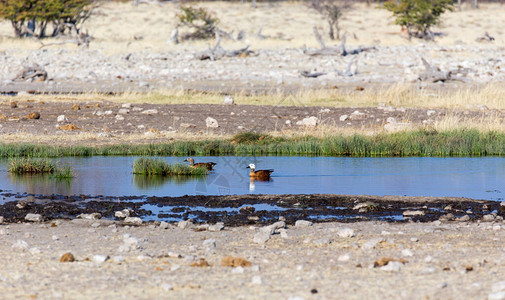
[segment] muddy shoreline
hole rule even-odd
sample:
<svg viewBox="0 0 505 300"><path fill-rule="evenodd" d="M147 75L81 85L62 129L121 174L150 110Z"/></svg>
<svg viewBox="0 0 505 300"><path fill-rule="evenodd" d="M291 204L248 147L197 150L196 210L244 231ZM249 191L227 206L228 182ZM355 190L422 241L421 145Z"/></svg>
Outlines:
<svg viewBox="0 0 505 300"><path fill-rule="evenodd" d="M212 196L150 197L136 196L126 197L41 195L18 195L3 193L3 197L16 199L0 204L0 214L6 223L25 222L26 214L41 214L43 222L58 219L76 219L82 214L99 213L103 219L121 221L115 217L115 212L127 209L132 210L132 216L139 217L145 221L159 221L175 222L191 219L196 223L209 224L223 222L225 226L232 227L248 225L267 225L281 218L291 225L302 218L315 222L342 222L375 221L402 222L413 221L428 222L440 219L474 221L481 220L488 215L499 218L505 214L500 202L451 197L411 197L320 194L304 195L248 195Z"/></svg>

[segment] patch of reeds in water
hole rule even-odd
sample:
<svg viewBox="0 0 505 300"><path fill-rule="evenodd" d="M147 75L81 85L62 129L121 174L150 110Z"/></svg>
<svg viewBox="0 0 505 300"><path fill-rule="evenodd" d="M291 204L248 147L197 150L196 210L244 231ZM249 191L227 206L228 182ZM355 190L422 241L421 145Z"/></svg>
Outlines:
<svg viewBox="0 0 505 300"><path fill-rule="evenodd" d="M288 138L253 134L243 135L227 140L177 141L169 143L134 145L127 144L96 146L56 146L25 144L0 144L0 157L12 157L23 156L38 157L130 155L145 156L190 156L199 155L203 156L224 155L301 155L328 156L478 156L494 156L505 155L505 133L497 131L489 131L483 132L476 129L460 129L447 131L425 130L408 131L389 134L385 133L374 135L355 134L351 135L334 135L321 138L310 136L304 136Z"/></svg>
<svg viewBox="0 0 505 300"><path fill-rule="evenodd" d="M60 178L71 178L73 177L71 168L67 166L61 168L57 167L55 163L49 160L45 159L21 158L16 158L9 161L8 171L15 174L51 174L51 177Z"/></svg>
<svg viewBox="0 0 505 300"><path fill-rule="evenodd" d="M150 158L146 157L142 157L135 160L133 166L133 173L139 175L158 175L162 176L181 175L205 175L208 173L206 168L195 168L182 164L171 164L167 163L161 159Z"/></svg>

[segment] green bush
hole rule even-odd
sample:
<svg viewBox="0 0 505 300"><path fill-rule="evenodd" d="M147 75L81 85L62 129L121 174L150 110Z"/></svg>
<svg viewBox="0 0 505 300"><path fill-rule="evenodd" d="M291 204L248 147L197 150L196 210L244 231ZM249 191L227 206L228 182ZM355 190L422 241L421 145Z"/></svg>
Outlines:
<svg viewBox="0 0 505 300"><path fill-rule="evenodd" d="M34 36L40 38L47 36L46 32L48 25L52 25L53 32L49 36L55 36L74 31L78 34L80 25L89 18L96 2L95 0L0 0L0 19L4 19L10 21L14 29L16 37Z"/></svg>
<svg viewBox="0 0 505 300"><path fill-rule="evenodd" d="M434 36L430 28L435 25L439 24L441 15L447 10L452 11L453 9L453 4L452 0L390 0L383 5L386 9L392 12L394 17L396 17L395 23L406 28L410 39L412 36L426 39L433 39Z"/></svg>
<svg viewBox="0 0 505 300"><path fill-rule="evenodd" d="M178 22L177 27L182 26L191 28L192 32L187 34L182 37L183 40L188 39L206 39L213 38L218 25L220 21L217 17L213 17L205 8L197 8L190 6L181 6L181 12L176 15Z"/></svg>

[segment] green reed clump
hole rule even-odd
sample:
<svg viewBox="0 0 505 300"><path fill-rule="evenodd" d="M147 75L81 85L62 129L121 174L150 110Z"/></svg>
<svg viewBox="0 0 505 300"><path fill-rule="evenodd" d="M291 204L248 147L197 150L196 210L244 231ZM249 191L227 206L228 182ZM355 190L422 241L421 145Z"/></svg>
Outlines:
<svg viewBox="0 0 505 300"><path fill-rule="evenodd" d="M170 164L160 159L157 159L145 157L142 157L135 160L133 166L133 173L141 175L160 175L164 176L175 175L205 175L208 173L206 168L195 168L182 164Z"/></svg>
<svg viewBox="0 0 505 300"><path fill-rule="evenodd" d="M21 158L16 158L9 161L8 171L12 173L19 174L51 174L52 177L61 178L72 178L72 171L70 167L63 167L61 168L57 167L55 163L49 160L45 159Z"/></svg>

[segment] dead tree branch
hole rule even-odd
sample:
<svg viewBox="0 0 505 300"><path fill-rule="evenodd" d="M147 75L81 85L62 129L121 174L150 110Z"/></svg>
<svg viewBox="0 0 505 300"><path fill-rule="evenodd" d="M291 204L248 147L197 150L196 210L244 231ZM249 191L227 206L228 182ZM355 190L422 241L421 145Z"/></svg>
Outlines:
<svg viewBox="0 0 505 300"><path fill-rule="evenodd" d="M249 49L249 45L243 48L235 50L229 51L225 50L220 46L221 38L220 34L216 31L216 43L214 47L210 47L206 50L195 54L195 58L202 60L212 60L212 61L220 59L224 57L247 56L255 53Z"/></svg>
<svg viewBox="0 0 505 300"><path fill-rule="evenodd" d="M364 52L372 50L376 50L376 46L366 47L359 47L353 50L347 51L345 45L346 41L346 37L344 34L340 47L330 47L326 46L323 40L316 27L313 27L313 31L314 35L320 46L320 49L311 49L303 48L303 53L310 56L340 55L343 56L351 55L355 55Z"/></svg>

